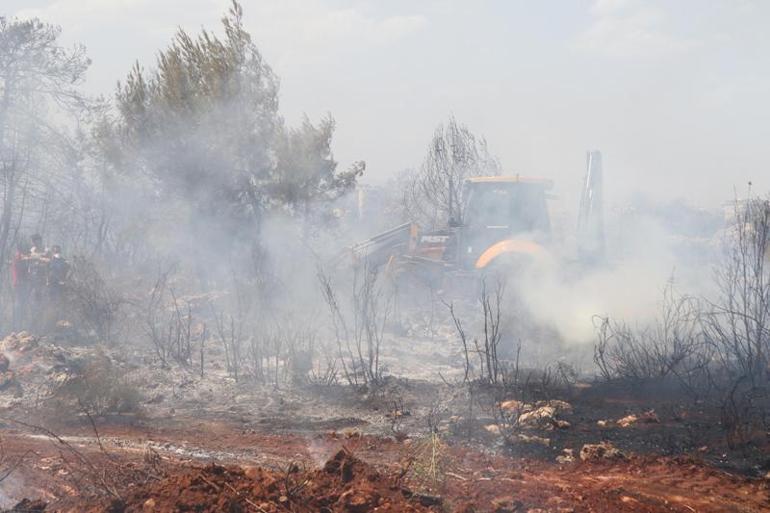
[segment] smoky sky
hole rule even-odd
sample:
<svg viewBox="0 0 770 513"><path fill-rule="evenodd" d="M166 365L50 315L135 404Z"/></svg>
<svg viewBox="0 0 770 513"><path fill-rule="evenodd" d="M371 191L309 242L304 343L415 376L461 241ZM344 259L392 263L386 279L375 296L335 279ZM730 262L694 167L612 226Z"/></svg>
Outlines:
<svg viewBox="0 0 770 513"><path fill-rule="evenodd" d="M766 57L770 49L770 3L758 0L684 0L679 2L620 0L576 1L441 1L243 0L244 23L281 80L281 110L288 122L296 124L305 112L314 120L329 112L338 122L333 151L343 167L360 158L367 161L367 182L381 182L403 169L419 165L435 126L452 114L476 133L485 136L506 172L554 178L559 195L571 204L582 177L586 149L600 149L604 155L607 200L619 203L638 193L666 200L680 198L697 205L714 206L744 193L749 180L760 194L770 189L770 101L770 68ZM229 6L227 0L2 0L0 14L23 17L35 16L62 27L64 43L83 42L94 61L85 86L89 93L109 96L135 60L151 67L158 49L165 47L178 26L195 32L202 26L219 31L219 19Z"/></svg>

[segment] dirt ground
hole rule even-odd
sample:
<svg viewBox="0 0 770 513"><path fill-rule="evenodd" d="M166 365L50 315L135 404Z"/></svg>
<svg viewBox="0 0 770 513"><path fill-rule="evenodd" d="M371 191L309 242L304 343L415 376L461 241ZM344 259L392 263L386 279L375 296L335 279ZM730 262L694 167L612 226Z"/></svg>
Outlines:
<svg viewBox="0 0 770 513"><path fill-rule="evenodd" d="M141 354L98 352L98 357L110 360L110 372L126 371L141 388L141 407L129 414L81 415L57 408L49 390L95 349L42 340L5 339L1 348L9 360L14 382L0 390L0 438L2 442L0 505L10 511L83 512L401 512L751 512L770 511L770 453L766 433L740 449L727 446L716 412L673 393L665 384L629 388L583 380L555 389L559 395L529 402L498 401L494 411L471 399L468 388L457 384L463 368L447 338L414 343L413 335L406 334L392 343L385 357L392 375L379 388L355 391L343 385L268 386L230 379L218 363L216 350L208 356L211 367L201 376L195 369L163 368ZM495 414L508 408L517 419L516 427L509 426Z"/></svg>
<svg viewBox="0 0 770 513"><path fill-rule="evenodd" d="M693 458L632 455L622 459L558 463L541 459L495 454L459 443L442 446L440 457L447 467L433 493L418 492L424 483L415 477L400 478L403 460L420 441L368 435L329 433L312 436L246 432L229 423L217 424L190 425L190 431L145 431L130 427L102 426L101 447L95 437L68 435L59 441L24 430L3 430L8 456L26 460L9 479L27 496L52 502L45 511L352 511L543 511L712 512L767 511L770 507L770 493L767 482L724 472ZM346 479L337 475L340 460L352 460L356 475ZM98 470L87 469L73 450L91 461ZM358 507L349 495L362 493ZM292 495L286 489L306 485Z"/></svg>

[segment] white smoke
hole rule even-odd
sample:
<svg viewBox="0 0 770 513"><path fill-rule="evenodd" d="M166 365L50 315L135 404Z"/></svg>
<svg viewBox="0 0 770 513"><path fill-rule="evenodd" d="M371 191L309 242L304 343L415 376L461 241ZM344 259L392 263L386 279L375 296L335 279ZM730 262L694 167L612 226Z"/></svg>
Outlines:
<svg viewBox="0 0 770 513"><path fill-rule="evenodd" d="M672 281L678 291L691 294L704 294L708 292L711 246L708 241L678 238L657 220L643 216L623 228L623 237L611 251L605 263L591 267L570 263L558 257L538 262L519 279L516 289L528 312L536 321L556 328L562 340L571 343L589 343L594 340L594 316L607 316L619 319L630 319L643 325L658 314L665 287Z"/></svg>

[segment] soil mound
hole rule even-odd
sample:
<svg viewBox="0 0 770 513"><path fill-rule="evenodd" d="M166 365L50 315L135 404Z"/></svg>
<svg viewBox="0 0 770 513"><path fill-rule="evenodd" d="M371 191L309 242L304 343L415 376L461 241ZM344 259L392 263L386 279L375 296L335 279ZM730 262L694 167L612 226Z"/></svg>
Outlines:
<svg viewBox="0 0 770 513"><path fill-rule="evenodd" d="M435 511L408 490L395 484L392 479L351 455L347 450L341 450L320 470L306 471L294 465L282 472L259 468L247 468L212 464L204 467L189 467L177 470L158 481L131 488L123 500L105 500L95 505L78 507L77 511L89 513L165 513L189 511L202 513L297 512L360 513L374 511L387 513L424 512ZM67 508L53 511L68 512Z"/></svg>

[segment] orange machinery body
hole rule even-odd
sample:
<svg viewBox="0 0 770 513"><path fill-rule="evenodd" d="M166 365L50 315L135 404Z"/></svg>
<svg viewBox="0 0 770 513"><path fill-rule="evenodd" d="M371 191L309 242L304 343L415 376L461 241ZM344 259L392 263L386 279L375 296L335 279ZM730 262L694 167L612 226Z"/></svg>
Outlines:
<svg viewBox="0 0 770 513"><path fill-rule="evenodd" d="M540 259L548 254L546 247L550 238L550 224L546 206L547 192L553 185L549 180L514 176L471 177L465 184L464 222L458 227L434 232L422 233L414 229L406 258L412 257L426 264L443 264L465 270L483 270L495 263L511 258Z"/></svg>

